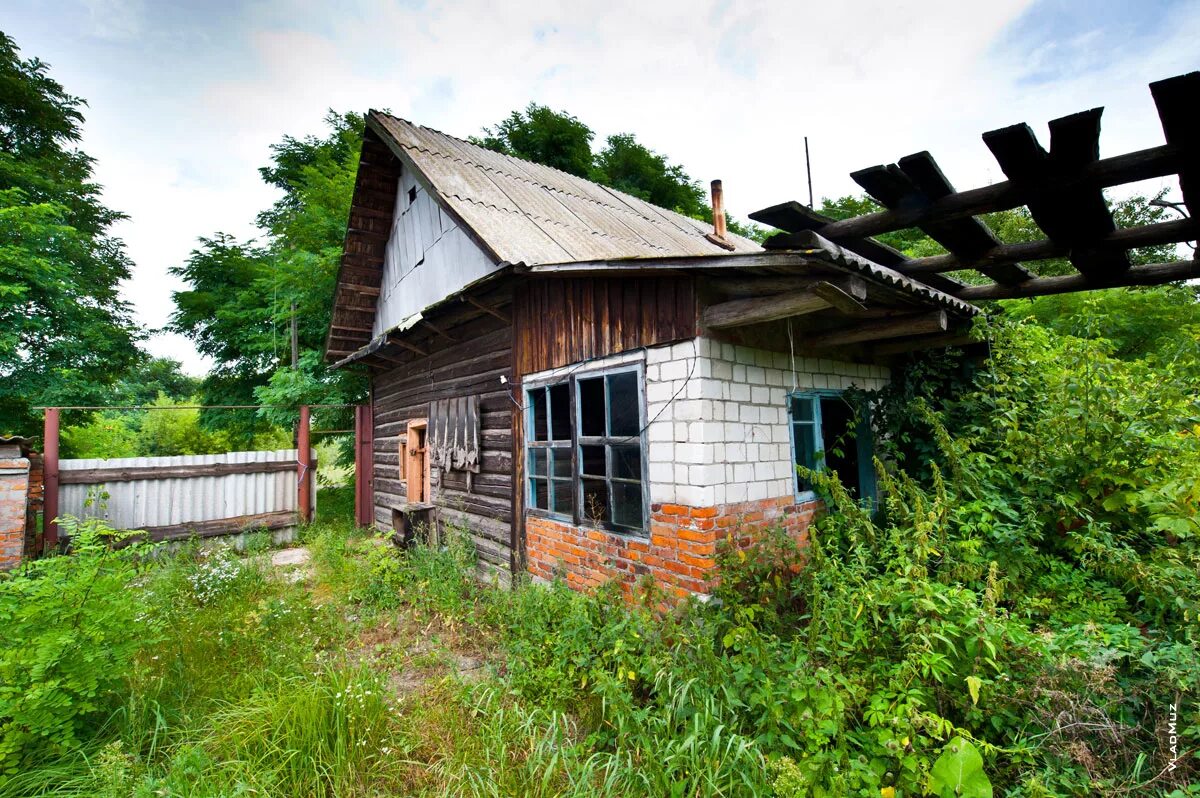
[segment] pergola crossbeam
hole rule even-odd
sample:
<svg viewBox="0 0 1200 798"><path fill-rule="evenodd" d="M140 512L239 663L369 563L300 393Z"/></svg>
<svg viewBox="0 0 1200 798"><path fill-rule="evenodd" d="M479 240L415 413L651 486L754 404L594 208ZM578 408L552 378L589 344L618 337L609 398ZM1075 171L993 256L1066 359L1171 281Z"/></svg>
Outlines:
<svg viewBox="0 0 1200 798"><path fill-rule="evenodd" d="M863 189L888 210L836 221L794 202L783 203L749 214L752 219L784 230L763 243L769 250L803 250L807 234L814 233L862 257L966 301L1028 296L1122 286L1147 285L1200 277L1200 265L1188 261L1132 266L1130 249L1195 241L1200 234L1200 116L1194 111L1200 100L1200 71L1150 84L1166 140L1164 145L1103 159L1099 157L1102 107L1051 120L1049 148L1045 150L1030 127L1023 123L985 133L983 138L1008 180L988 186L957 193L928 151L906 156L894 164L870 167L851 174ZM1178 175L1188 218L1118 229L1102 189L1168 175ZM999 241L978 215L1017 208L1024 205L1045 236L1042 240L1007 243ZM869 237L916 227L947 249L947 254L913 259ZM1078 273L1042 278L1021 263L1066 257ZM943 275L945 271L974 270L993 278L988 285L966 285Z"/></svg>

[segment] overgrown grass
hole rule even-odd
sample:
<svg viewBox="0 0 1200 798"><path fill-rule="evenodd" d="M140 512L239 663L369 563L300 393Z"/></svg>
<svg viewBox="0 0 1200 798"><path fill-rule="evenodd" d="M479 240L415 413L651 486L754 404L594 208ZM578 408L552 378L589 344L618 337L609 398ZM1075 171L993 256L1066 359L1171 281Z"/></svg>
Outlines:
<svg viewBox="0 0 1200 798"><path fill-rule="evenodd" d="M1150 385L1143 370L1102 359L1068 370L1072 350L1027 338L1004 349L1017 363L962 402L993 409L999 422L970 424L961 409L909 405L904 424L923 423L932 456L921 479L881 467L885 501L878 515L864 513L835 482L813 475L837 511L820 520L804 553L786 535L773 531L750 553L731 548L720 555L723 579L712 601L659 612L657 599L630 605L613 588L582 596L559 584L503 590L479 584L464 529L444 547L403 551L325 509L300 538L312 553L310 571L297 580L272 568L260 546L243 553L189 548L163 559L81 545L74 559L50 561L0 586L5 676L19 687L0 693L4 740L0 795L195 796L836 796L1009 798L1098 795L1195 796L1200 724L1195 699L1200 682L1196 611L1200 580L1194 487L1200 480L1196 398L1182 376L1169 386ZM1109 372L1097 396L1078 376Z"/></svg>

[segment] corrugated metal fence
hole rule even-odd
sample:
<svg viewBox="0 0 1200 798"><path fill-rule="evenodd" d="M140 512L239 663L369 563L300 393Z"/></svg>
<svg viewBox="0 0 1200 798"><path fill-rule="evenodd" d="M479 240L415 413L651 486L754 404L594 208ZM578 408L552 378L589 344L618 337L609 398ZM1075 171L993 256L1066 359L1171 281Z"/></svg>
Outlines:
<svg viewBox="0 0 1200 798"><path fill-rule="evenodd" d="M297 449L233 452L224 454L102 459L61 459L59 516L103 517L115 528L145 530L154 541L231 534L254 528L278 529L297 525ZM314 513L316 491L310 492Z"/></svg>

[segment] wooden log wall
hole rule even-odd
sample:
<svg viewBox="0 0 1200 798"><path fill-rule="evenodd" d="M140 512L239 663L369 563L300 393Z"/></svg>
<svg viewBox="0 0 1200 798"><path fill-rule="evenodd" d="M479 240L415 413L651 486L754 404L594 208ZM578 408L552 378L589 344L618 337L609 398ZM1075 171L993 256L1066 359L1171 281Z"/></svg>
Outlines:
<svg viewBox="0 0 1200 798"><path fill-rule="evenodd" d="M465 472L433 472L430 497L442 521L466 526L472 535L482 570L507 581L510 568L513 509L513 476L512 324L484 313L460 325L446 328L455 342L390 367L372 370L374 425L374 507L376 526L391 529L393 507L407 503L407 486L400 467L400 453L406 441L408 421L428 417L430 401L472 395L479 396L480 418L481 471L472 476L469 488ZM509 380L501 384L501 375Z"/></svg>

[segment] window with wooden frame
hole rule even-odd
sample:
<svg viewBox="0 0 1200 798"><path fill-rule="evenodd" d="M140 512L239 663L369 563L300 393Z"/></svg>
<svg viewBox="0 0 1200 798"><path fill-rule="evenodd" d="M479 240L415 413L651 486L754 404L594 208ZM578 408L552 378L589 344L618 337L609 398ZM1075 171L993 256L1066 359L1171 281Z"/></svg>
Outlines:
<svg viewBox="0 0 1200 798"><path fill-rule="evenodd" d="M838 390L817 390L789 394L788 405L794 464L813 471L833 470L851 495L864 502L873 503L876 496L875 476L873 463L874 451L870 425L864 408L854 406ZM811 478L796 471L796 493L799 501L813 501L816 497Z"/></svg>
<svg viewBox="0 0 1200 798"><path fill-rule="evenodd" d="M528 508L537 512L619 532L640 533L647 529L644 467L645 421L642 371L640 365L574 376L526 388L527 423L526 448Z"/></svg>

